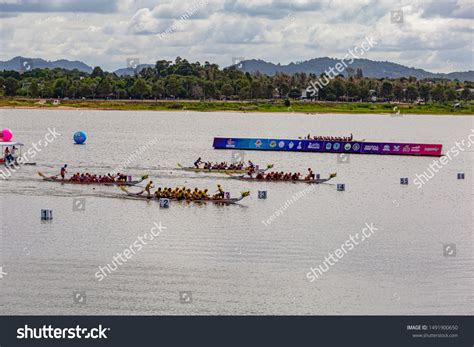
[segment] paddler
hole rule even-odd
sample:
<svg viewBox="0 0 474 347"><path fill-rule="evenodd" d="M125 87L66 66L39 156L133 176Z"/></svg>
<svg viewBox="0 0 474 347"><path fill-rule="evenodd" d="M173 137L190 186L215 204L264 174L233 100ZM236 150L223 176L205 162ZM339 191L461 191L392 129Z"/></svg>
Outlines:
<svg viewBox="0 0 474 347"><path fill-rule="evenodd" d="M199 164L200 164L202 163L201 158L200 156L194 163L195 168L199 168Z"/></svg>
<svg viewBox="0 0 474 347"><path fill-rule="evenodd" d="M117 173L117 181L121 181L125 182L127 179L127 175L122 173Z"/></svg>
<svg viewBox="0 0 474 347"><path fill-rule="evenodd" d="M191 191L189 188L185 190L184 195L185 199L188 200L191 198Z"/></svg>
<svg viewBox="0 0 474 347"><path fill-rule="evenodd" d="M6 147L4 154L4 158L6 162L7 163L8 163L14 160L13 156L10 152L9 147Z"/></svg>
<svg viewBox="0 0 474 347"><path fill-rule="evenodd" d="M154 188L153 183L154 182L150 180L148 184L146 185L145 190L147 193L149 199L151 196L151 189Z"/></svg>
<svg viewBox="0 0 474 347"><path fill-rule="evenodd" d="M65 176L67 172L66 167L67 169L67 164L65 164L60 170L60 175L63 181L65 178Z"/></svg>
<svg viewBox="0 0 474 347"><path fill-rule="evenodd" d="M305 176L305 180L311 180L315 178L315 176L311 168L308 168L308 173L306 177Z"/></svg>
<svg viewBox="0 0 474 347"><path fill-rule="evenodd" d="M225 192L223 188L222 188L220 184L218 184L217 187L218 188L217 195L218 196L223 199L225 196Z"/></svg>

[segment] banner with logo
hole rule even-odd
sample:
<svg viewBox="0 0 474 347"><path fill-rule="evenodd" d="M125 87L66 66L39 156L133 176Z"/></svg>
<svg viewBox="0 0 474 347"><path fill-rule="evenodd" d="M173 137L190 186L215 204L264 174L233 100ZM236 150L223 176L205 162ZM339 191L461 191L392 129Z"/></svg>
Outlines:
<svg viewBox="0 0 474 347"><path fill-rule="evenodd" d="M280 139L235 138L214 138L213 147L217 149L263 150L284 151L323 152L372 154L405 155L438 156L442 155L442 144L436 144L393 143L379 142L361 142L355 141L351 142L335 141L302 140Z"/></svg>

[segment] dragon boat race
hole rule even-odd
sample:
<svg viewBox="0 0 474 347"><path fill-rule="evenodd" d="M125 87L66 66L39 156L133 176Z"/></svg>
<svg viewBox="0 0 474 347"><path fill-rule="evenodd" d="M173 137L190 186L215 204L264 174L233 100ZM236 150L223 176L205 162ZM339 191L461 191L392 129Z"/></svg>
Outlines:
<svg viewBox="0 0 474 347"><path fill-rule="evenodd" d="M472 61L472 4L461 0L415 2L261 1L75 1L0 1L2 49L0 61L0 346L224 346L247 347L314 346L345 347L473 346L474 268L473 230L474 76Z"/></svg>
<svg viewBox="0 0 474 347"><path fill-rule="evenodd" d="M452 269L443 254L443 245L456 244L456 261L470 263L469 244L472 228L468 217L472 210L471 177L473 145L472 117L441 116L331 115L257 114L252 116L224 113L120 111L2 109L2 124L8 124L14 136L5 144L22 143L22 157L1 168L2 222L2 267L10 270L8 282L2 282L2 290L10 304L4 306L4 313L59 314L76 313L67 291L87 291L90 301L106 292L111 296L81 308L83 313L132 314L248 314L309 314L313 312L333 314L346 309L349 313L436 314L441 308L437 297L451 293L451 284L443 281L441 273L448 272L460 291L469 289L471 282L466 272ZM237 137L295 138L305 133L344 134L351 132L371 141L437 143L443 146L443 157L403 156L279 151L216 150L212 147L214 135L227 134L231 123ZM319 261L351 235L360 234L366 222L374 224L379 230L327 271L321 273ZM155 221L166 227L159 237L149 242L131 260L117 258L117 252L127 247L137 234L151 229ZM444 309L449 312L469 313L470 308L454 296ZM193 292L193 305L174 305L180 291ZM76 145L72 137L76 129L83 129L89 137L83 145ZM54 219L45 222L40 220L40 209L53 209ZM278 117L279 129L262 131L274 116ZM324 298L313 287L316 276L318 289L328 291ZM110 273L105 264L118 264L117 270ZM433 273L424 273L428 264L439 269ZM405 306L392 297L404 294ZM56 303L45 307L42 302L53 298ZM147 291L146 305L138 293ZM120 296L122 304L116 305L114 295ZM413 280L423 272L425 281ZM337 191L338 184L345 184L345 191ZM259 192L266 192L266 199L259 199ZM169 204L168 208L160 207L160 200ZM151 180L150 196L145 190ZM401 274L411 280L400 281ZM429 122L431 131L423 131ZM66 164L65 177L60 174ZM334 286L342 280L345 286Z"/></svg>

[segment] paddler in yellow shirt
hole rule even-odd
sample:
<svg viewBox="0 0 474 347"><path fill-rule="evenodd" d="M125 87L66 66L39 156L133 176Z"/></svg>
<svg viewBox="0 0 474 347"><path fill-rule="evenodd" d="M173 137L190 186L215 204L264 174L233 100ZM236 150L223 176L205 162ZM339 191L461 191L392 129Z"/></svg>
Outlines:
<svg viewBox="0 0 474 347"><path fill-rule="evenodd" d="M190 198L192 197L191 190L189 188L185 191L185 196L186 200L192 199Z"/></svg>
<svg viewBox="0 0 474 347"><path fill-rule="evenodd" d="M153 183L154 182L150 180L148 184L146 185L145 190L147 193L148 198L152 197L151 196L151 191L150 191L153 187L154 189Z"/></svg>
<svg viewBox="0 0 474 347"><path fill-rule="evenodd" d="M223 199L225 196L225 192L223 188L222 188L220 184L218 184L217 187L218 188L217 195L218 196Z"/></svg>
<svg viewBox="0 0 474 347"><path fill-rule="evenodd" d="M204 190L200 190L199 193L199 200L204 200L205 196L205 194Z"/></svg>

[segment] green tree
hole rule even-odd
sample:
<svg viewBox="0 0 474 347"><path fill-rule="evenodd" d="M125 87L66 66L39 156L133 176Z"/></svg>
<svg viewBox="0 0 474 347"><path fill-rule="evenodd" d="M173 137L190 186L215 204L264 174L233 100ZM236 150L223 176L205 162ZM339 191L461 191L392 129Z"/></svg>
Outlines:
<svg viewBox="0 0 474 347"><path fill-rule="evenodd" d="M432 89L431 94L432 98L434 101L441 102L446 100L446 96L444 87L441 85L437 85Z"/></svg>
<svg viewBox="0 0 474 347"><path fill-rule="evenodd" d="M405 92L403 86L400 84L396 84L393 89L393 93L396 100L399 101L403 101L405 96Z"/></svg>
<svg viewBox="0 0 474 347"><path fill-rule="evenodd" d="M446 93L446 99L449 101L453 101L457 99L457 95L455 90L452 88L447 88Z"/></svg>
<svg viewBox="0 0 474 347"><path fill-rule="evenodd" d="M251 92L250 87L246 86L246 87L241 88L239 92L239 98L242 100L246 100L250 98L251 94Z"/></svg>
<svg viewBox="0 0 474 347"><path fill-rule="evenodd" d="M202 87L198 85L194 85L191 90L191 94L193 98L201 100L204 96L204 92Z"/></svg>
<svg viewBox="0 0 474 347"><path fill-rule="evenodd" d="M326 95L326 100L329 101L337 101L337 97L335 93L331 92Z"/></svg>
<svg viewBox="0 0 474 347"><path fill-rule="evenodd" d="M292 88L294 89L291 89L288 95L290 98L295 99L300 98L302 94L300 90L296 88Z"/></svg>
<svg viewBox="0 0 474 347"><path fill-rule="evenodd" d="M346 94L345 86L342 79L338 78L334 80L333 80L331 84L332 88L333 88L333 92L336 96L336 100L338 100Z"/></svg>
<svg viewBox="0 0 474 347"><path fill-rule="evenodd" d="M255 99L260 98L261 98L262 94L262 84L261 82L257 80L253 80L251 83L251 86L250 90L251 94L251 98Z"/></svg>
<svg viewBox="0 0 474 347"><path fill-rule="evenodd" d="M466 87L462 90L461 95L461 99L465 101L467 101L471 100L471 92L469 88Z"/></svg>
<svg viewBox="0 0 474 347"><path fill-rule="evenodd" d="M430 98L431 87L427 84L422 84L419 88L419 93L421 98L426 102L428 102Z"/></svg>
<svg viewBox="0 0 474 347"><path fill-rule="evenodd" d="M416 100L419 96L418 90L415 85L409 85L407 88L406 93L407 99L412 102Z"/></svg>
<svg viewBox="0 0 474 347"><path fill-rule="evenodd" d="M134 98L138 99L142 99L150 94L150 88L146 81L138 77L130 90L130 95Z"/></svg>
<svg viewBox="0 0 474 347"><path fill-rule="evenodd" d="M216 94L216 90L214 82L210 81L204 81L203 85L203 89L205 98L214 98Z"/></svg>
<svg viewBox="0 0 474 347"><path fill-rule="evenodd" d="M392 83L388 81L384 81L382 84L380 92L381 97L383 97L389 99L392 97L393 87Z"/></svg>
<svg viewBox="0 0 474 347"><path fill-rule="evenodd" d="M221 92L226 98L226 99L232 95L233 95L234 91L234 89L231 84L227 83L224 83L221 88Z"/></svg>
<svg viewBox="0 0 474 347"><path fill-rule="evenodd" d="M103 71L100 67L96 66L96 68L95 66L92 72L91 77L95 78L96 77L102 77L104 76L104 72Z"/></svg>
<svg viewBox="0 0 474 347"><path fill-rule="evenodd" d="M5 94L8 96L12 96L16 95L16 92L19 88L20 87L18 82L15 78L11 77L7 77L9 78L6 78L4 86L5 86Z"/></svg>
<svg viewBox="0 0 474 347"><path fill-rule="evenodd" d="M54 88L54 96L60 98L65 97L67 91L69 87L69 83L67 79L65 78L59 78L54 81L53 90Z"/></svg>
<svg viewBox="0 0 474 347"><path fill-rule="evenodd" d="M39 88L38 84L36 80L34 80L31 84L30 88L30 92L32 97L38 97L40 95L39 92Z"/></svg>
<svg viewBox="0 0 474 347"><path fill-rule="evenodd" d="M171 62L170 61L162 60L158 60L155 65L156 75L159 77L164 77L168 75L168 70L170 66Z"/></svg>
<svg viewBox="0 0 474 347"><path fill-rule="evenodd" d="M369 95L369 87L364 83L365 84L360 84L358 90L358 98L362 100L366 100Z"/></svg>
<svg viewBox="0 0 474 347"><path fill-rule="evenodd" d="M106 98L112 93L113 89L112 83L111 82L109 78L104 78L97 84L96 95L100 98Z"/></svg>
<svg viewBox="0 0 474 347"><path fill-rule="evenodd" d="M351 82L348 82L346 86L347 96L351 98L354 98L358 96L358 87L355 83Z"/></svg>
<svg viewBox="0 0 474 347"><path fill-rule="evenodd" d="M155 81L152 85L151 89L151 93L153 97L158 98L162 98L165 93L165 87L163 82L161 81Z"/></svg>
<svg viewBox="0 0 474 347"><path fill-rule="evenodd" d="M179 94L181 90L181 84L176 75L171 75L167 77L165 84L165 89L166 93L168 96L177 97Z"/></svg>

